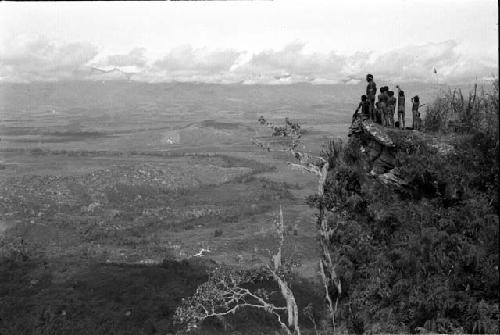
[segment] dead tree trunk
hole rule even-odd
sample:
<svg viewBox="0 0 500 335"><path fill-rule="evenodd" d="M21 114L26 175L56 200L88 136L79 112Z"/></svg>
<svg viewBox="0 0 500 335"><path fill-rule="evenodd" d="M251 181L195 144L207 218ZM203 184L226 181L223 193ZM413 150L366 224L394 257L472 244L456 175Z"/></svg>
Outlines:
<svg viewBox="0 0 500 335"><path fill-rule="evenodd" d="M329 250L333 249L330 240L333 233L328 224L328 211L324 201L320 200L318 220L319 240L322 254L319 264L320 272L325 290L325 295L334 331L335 329L335 315L337 311L338 302L341 294L341 282L336 272L336 265ZM333 140L328 143L327 158L311 156L308 153L297 150L299 146L301 136L292 132L292 143L287 151L291 153L299 163L287 163L292 167L315 174L319 177L317 195L322 199L324 194L328 172L333 169L339 152ZM293 295L287 300L288 312L288 318L289 326L292 321L298 324L298 310ZM280 250L277 254L273 256L274 265L280 264L281 260L281 245ZM288 286L283 286L282 291L283 297L288 296ZM266 123L265 119L261 117L260 123L272 128L272 124ZM282 214L280 208L280 220L282 223ZM278 279L275 280L280 283Z"/></svg>
<svg viewBox="0 0 500 335"><path fill-rule="evenodd" d="M286 274L289 264L283 261L283 249L285 238L285 228L282 209L280 205L279 218L275 222L279 240L279 246L272 258L263 268L259 268L257 278L273 279L278 285L282 296L286 302L286 306L279 306L270 301L269 297L273 293L267 293L260 290L255 291L245 287L245 284L255 283L255 274L249 275L248 271L237 271L227 267L221 266L212 271L208 281L198 287L194 295L186 300L176 309L175 322L186 325L188 331L195 328L205 319L214 317L223 318L245 307L258 308L275 316L281 328L289 335L301 335L299 324L298 307L293 293L288 283ZM286 320L281 319L286 312Z"/></svg>
<svg viewBox="0 0 500 335"><path fill-rule="evenodd" d="M276 228L280 239L279 243L279 247L277 253L273 257L273 264L274 268L270 271L273 278L277 283L280 288L281 293L286 302L287 306L287 324L289 328L294 330L294 334L300 335L301 334L298 322L298 307L294 296L292 291L289 287L287 282L279 275L279 271L283 268L282 259L282 249L284 242L284 235L285 229L282 208L280 205L279 219L276 223Z"/></svg>
<svg viewBox="0 0 500 335"><path fill-rule="evenodd" d="M333 247L330 241L333 231L328 224L328 211L324 202L320 200L319 208L318 221L319 240L321 252L321 258L319 263L320 273L325 291L325 296L332 323L333 329L335 329L335 317L337 310L338 303L341 293L341 282L336 272L336 265L333 259L330 251ZM323 163L321 167L313 164L309 164L307 160L302 160L300 164L288 163L292 166L310 172L314 173L319 177L317 194L322 200L324 193L328 173L333 167L328 160L322 159ZM333 142L330 145L333 150ZM294 155L296 156L303 157L299 155Z"/></svg>
<svg viewBox="0 0 500 335"><path fill-rule="evenodd" d="M323 201L320 201L318 221L320 235L319 240L322 253L322 256L319 263L320 273L325 291L325 296L330 314L333 330L335 330L335 317L337 310L338 302L341 292L341 283L336 272L336 266L332 259L330 250L331 246L330 238L332 233L331 229L329 228L327 216L327 209ZM330 167L328 162L324 164L321 170L318 186L318 195L322 198L324 193L324 189L328 172Z"/></svg>

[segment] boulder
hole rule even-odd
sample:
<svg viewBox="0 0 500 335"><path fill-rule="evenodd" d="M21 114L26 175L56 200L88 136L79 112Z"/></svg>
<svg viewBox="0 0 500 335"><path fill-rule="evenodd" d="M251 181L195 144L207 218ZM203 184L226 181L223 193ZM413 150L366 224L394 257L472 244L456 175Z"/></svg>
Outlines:
<svg viewBox="0 0 500 335"><path fill-rule="evenodd" d="M351 126L349 134L351 138L355 138L359 140L362 146L360 149L364 155L366 161L363 165L366 169L366 170L378 175L391 171L395 166L395 144L382 126L370 120L357 120Z"/></svg>
<svg viewBox="0 0 500 335"><path fill-rule="evenodd" d="M396 147L392 140L386 132L383 126L370 120L364 120L361 122L361 126L365 134L366 134L382 145L386 147L392 147L390 148Z"/></svg>

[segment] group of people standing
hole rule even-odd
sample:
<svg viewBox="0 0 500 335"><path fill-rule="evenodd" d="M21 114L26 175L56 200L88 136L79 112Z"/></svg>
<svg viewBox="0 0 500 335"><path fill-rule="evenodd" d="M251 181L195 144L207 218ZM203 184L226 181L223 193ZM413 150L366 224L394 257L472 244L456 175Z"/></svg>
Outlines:
<svg viewBox="0 0 500 335"><path fill-rule="evenodd" d="M388 86L380 87L378 96L376 96L377 91L377 87L372 74L367 74L366 79L368 83L366 90L366 95L361 95L361 101L358 106L353 117L353 120L359 116L359 112L361 109L361 118L364 120L369 119L386 127L397 127L401 129L405 129L405 92L396 84L398 92L397 99L394 95L394 91L389 90ZM419 109L421 107L418 95L411 99L412 103L413 129L419 129L421 124ZM395 120L396 106L397 108L397 121Z"/></svg>

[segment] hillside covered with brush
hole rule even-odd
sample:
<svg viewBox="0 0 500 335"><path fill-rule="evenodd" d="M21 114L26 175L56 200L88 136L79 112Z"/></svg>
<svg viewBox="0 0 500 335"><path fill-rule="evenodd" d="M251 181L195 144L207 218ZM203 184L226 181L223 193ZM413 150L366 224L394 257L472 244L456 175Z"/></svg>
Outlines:
<svg viewBox="0 0 500 335"><path fill-rule="evenodd" d="M348 143L329 155L330 166L323 188L323 196L309 196L309 203L313 206L326 208L329 253L342 288L329 292L330 298L338 301L338 308L335 312L338 330L350 333L498 333L499 308L498 301L499 283L498 264L499 244L498 189L499 185L498 86L497 80L491 89L472 92L467 100L460 91L446 92L427 109L423 132L382 128L390 138L388 146L355 124Z"/></svg>

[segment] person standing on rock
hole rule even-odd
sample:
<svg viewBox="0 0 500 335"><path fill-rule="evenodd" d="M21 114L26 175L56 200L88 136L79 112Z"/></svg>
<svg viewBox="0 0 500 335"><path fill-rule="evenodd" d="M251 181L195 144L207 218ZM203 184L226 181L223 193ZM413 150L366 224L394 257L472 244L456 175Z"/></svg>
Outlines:
<svg viewBox="0 0 500 335"><path fill-rule="evenodd" d="M389 106L389 97L388 93L389 89L388 86L384 86L384 90L383 92L385 100L385 107L383 111L383 122L385 126L389 126L388 122L389 118L389 111L390 113Z"/></svg>
<svg viewBox="0 0 500 335"><path fill-rule="evenodd" d="M419 96L417 95L411 99L412 103L412 118L413 123L412 125L414 130L418 130L420 127L420 117L418 109L419 109L420 105Z"/></svg>
<svg viewBox="0 0 500 335"><path fill-rule="evenodd" d="M384 126L386 126L387 114L387 108L388 96L386 93L386 88L385 86L380 88L380 93L378 96L378 105L377 122L383 125Z"/></svg>
<svg viewBox="0 0 500 335"><path fill-rule="evenodd" d="M379 117L380 115L380 108L378 100L375 104L374 111L374 115L375 119L373 121L377 123L380 123L381 122Z"/></svg>
<svg viewBox="0 0 500 335"><path fill-rule="evenodd" d="M388 91L388 122L390 126L390 127L394 127L395 121L395 112L397 100L394 96L394 91Z"/></svg>
<svg viewBox="0 0 500 335"><path fill-rule="evenodd" d="M377 88L376 84L373 80L373 75L371 74L367 74L366 76L366 80L368 84L366 88L366 93L367 99L369 103L369 111L370 119L375 122L376 121L375 108L375 98L377 90Z"/></svg>
<svg viewBox="0 0 500 335"><path fill-rule="evenodd" d="M370 118L370 103L368 100L366 95L362 95L361 97L361 101L358 106L356 110L356 114L361 108L361 116L362 120L365 120Z"/></svg>
<svg viewBox="0 0 500 335"><path fill-rule="evenodd" d="M398 109L398 120L400 130L405 128L405 98L404 91L399 88L401 87L397 86L396 87L398 90L398 103L397 101Z"/></svg>

